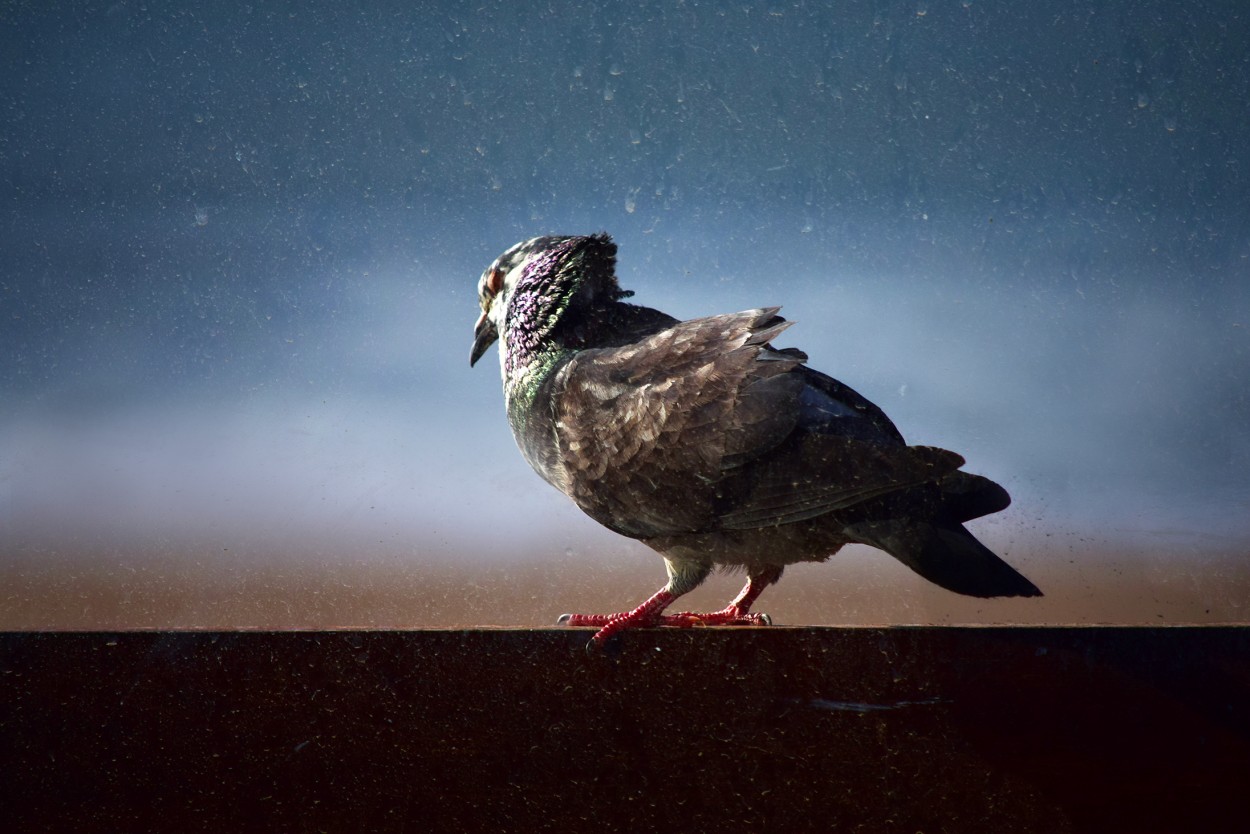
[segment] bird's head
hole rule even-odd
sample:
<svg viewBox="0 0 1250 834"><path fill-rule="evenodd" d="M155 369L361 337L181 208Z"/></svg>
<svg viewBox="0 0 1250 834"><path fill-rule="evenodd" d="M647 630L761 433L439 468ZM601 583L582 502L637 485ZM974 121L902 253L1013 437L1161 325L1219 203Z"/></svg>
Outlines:
<svg viewBox="0 0 1250 834"><path fill-rule="evenodd" d="M565 316L587 308L598 302L614 301L630 294L620 290L614 274L616 246L607 234L585 236L542 236L518 243L499 256L482 274L477 286L481 313L475 325L470 364L475 364L495 340L501 340L501 363L506 378L512 368L538 353L555 339Z"/></svg>

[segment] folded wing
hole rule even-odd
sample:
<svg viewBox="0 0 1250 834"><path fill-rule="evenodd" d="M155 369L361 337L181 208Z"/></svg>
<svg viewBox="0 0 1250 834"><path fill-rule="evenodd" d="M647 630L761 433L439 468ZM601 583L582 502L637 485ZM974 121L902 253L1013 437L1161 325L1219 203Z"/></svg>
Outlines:
<svg viewBox="0 0 1250 834"><path fill-rule="evenodd" d="M963 464L961 456L940 449L907 446L891 422L875 406L846 386L801 365L807 357L798 350L774 350L767 344L790 324L777 315L777 307L681 322L632 345L581 352L560 371L554 427L566 475L566 491L592 517L620 533L641 538L720 529L751 529L803 521L927 481L937 481Z"/></svg>

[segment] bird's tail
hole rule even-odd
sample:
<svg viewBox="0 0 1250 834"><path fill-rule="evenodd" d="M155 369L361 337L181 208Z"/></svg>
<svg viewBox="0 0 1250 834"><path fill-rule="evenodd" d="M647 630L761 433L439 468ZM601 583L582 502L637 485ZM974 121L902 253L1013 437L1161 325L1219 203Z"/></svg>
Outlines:
<svg viewBox="0 0 1250 834"><path fill-rule="evenodd" d="M858 541L884 550L927 579L953 592L976 597L1031 597L1043 595L1036 586L981 543L959 523L951 520L882 519L851 524L846 530Z"/></svg>
<svg viewBox="0 0 1250 834"><path fill-rule="evenodd" d="M961 523L1006 509L1011 504L1011 498L1004 488L986 477L957 470L947 474L938 482L941 510L946 517Z"/></svg>

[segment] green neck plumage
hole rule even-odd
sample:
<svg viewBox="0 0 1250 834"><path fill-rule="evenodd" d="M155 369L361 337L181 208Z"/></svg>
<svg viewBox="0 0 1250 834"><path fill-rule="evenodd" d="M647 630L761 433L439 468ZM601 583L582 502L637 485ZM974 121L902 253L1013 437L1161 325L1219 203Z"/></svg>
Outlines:
<svg viewBox="0 0 1250 834"><path fill-rule="evenodd" d="M526 357L527 362L513 366L512 371L504 378L504 390L508 416L514 427L518 429L523 428L538 391L547 379L565 359L575 353L571 349L548 343Z"/></svg>

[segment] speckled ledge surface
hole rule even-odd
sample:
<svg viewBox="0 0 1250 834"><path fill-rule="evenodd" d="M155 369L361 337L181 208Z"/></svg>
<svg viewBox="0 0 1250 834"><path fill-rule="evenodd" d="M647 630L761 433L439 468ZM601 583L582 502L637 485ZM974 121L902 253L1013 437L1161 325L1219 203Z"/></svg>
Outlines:
<svg viewBox="0 0 1250 834"><path fill-rule="evenodd" d="M1069 627L696 629L629 632L604 657L585 654L588 630L0 633L0 770L6 774L5 827L13 831L226 830L341 831L706 830L731 825L742 831L1233 831L1250 818L1250 627Z"/></svg>

